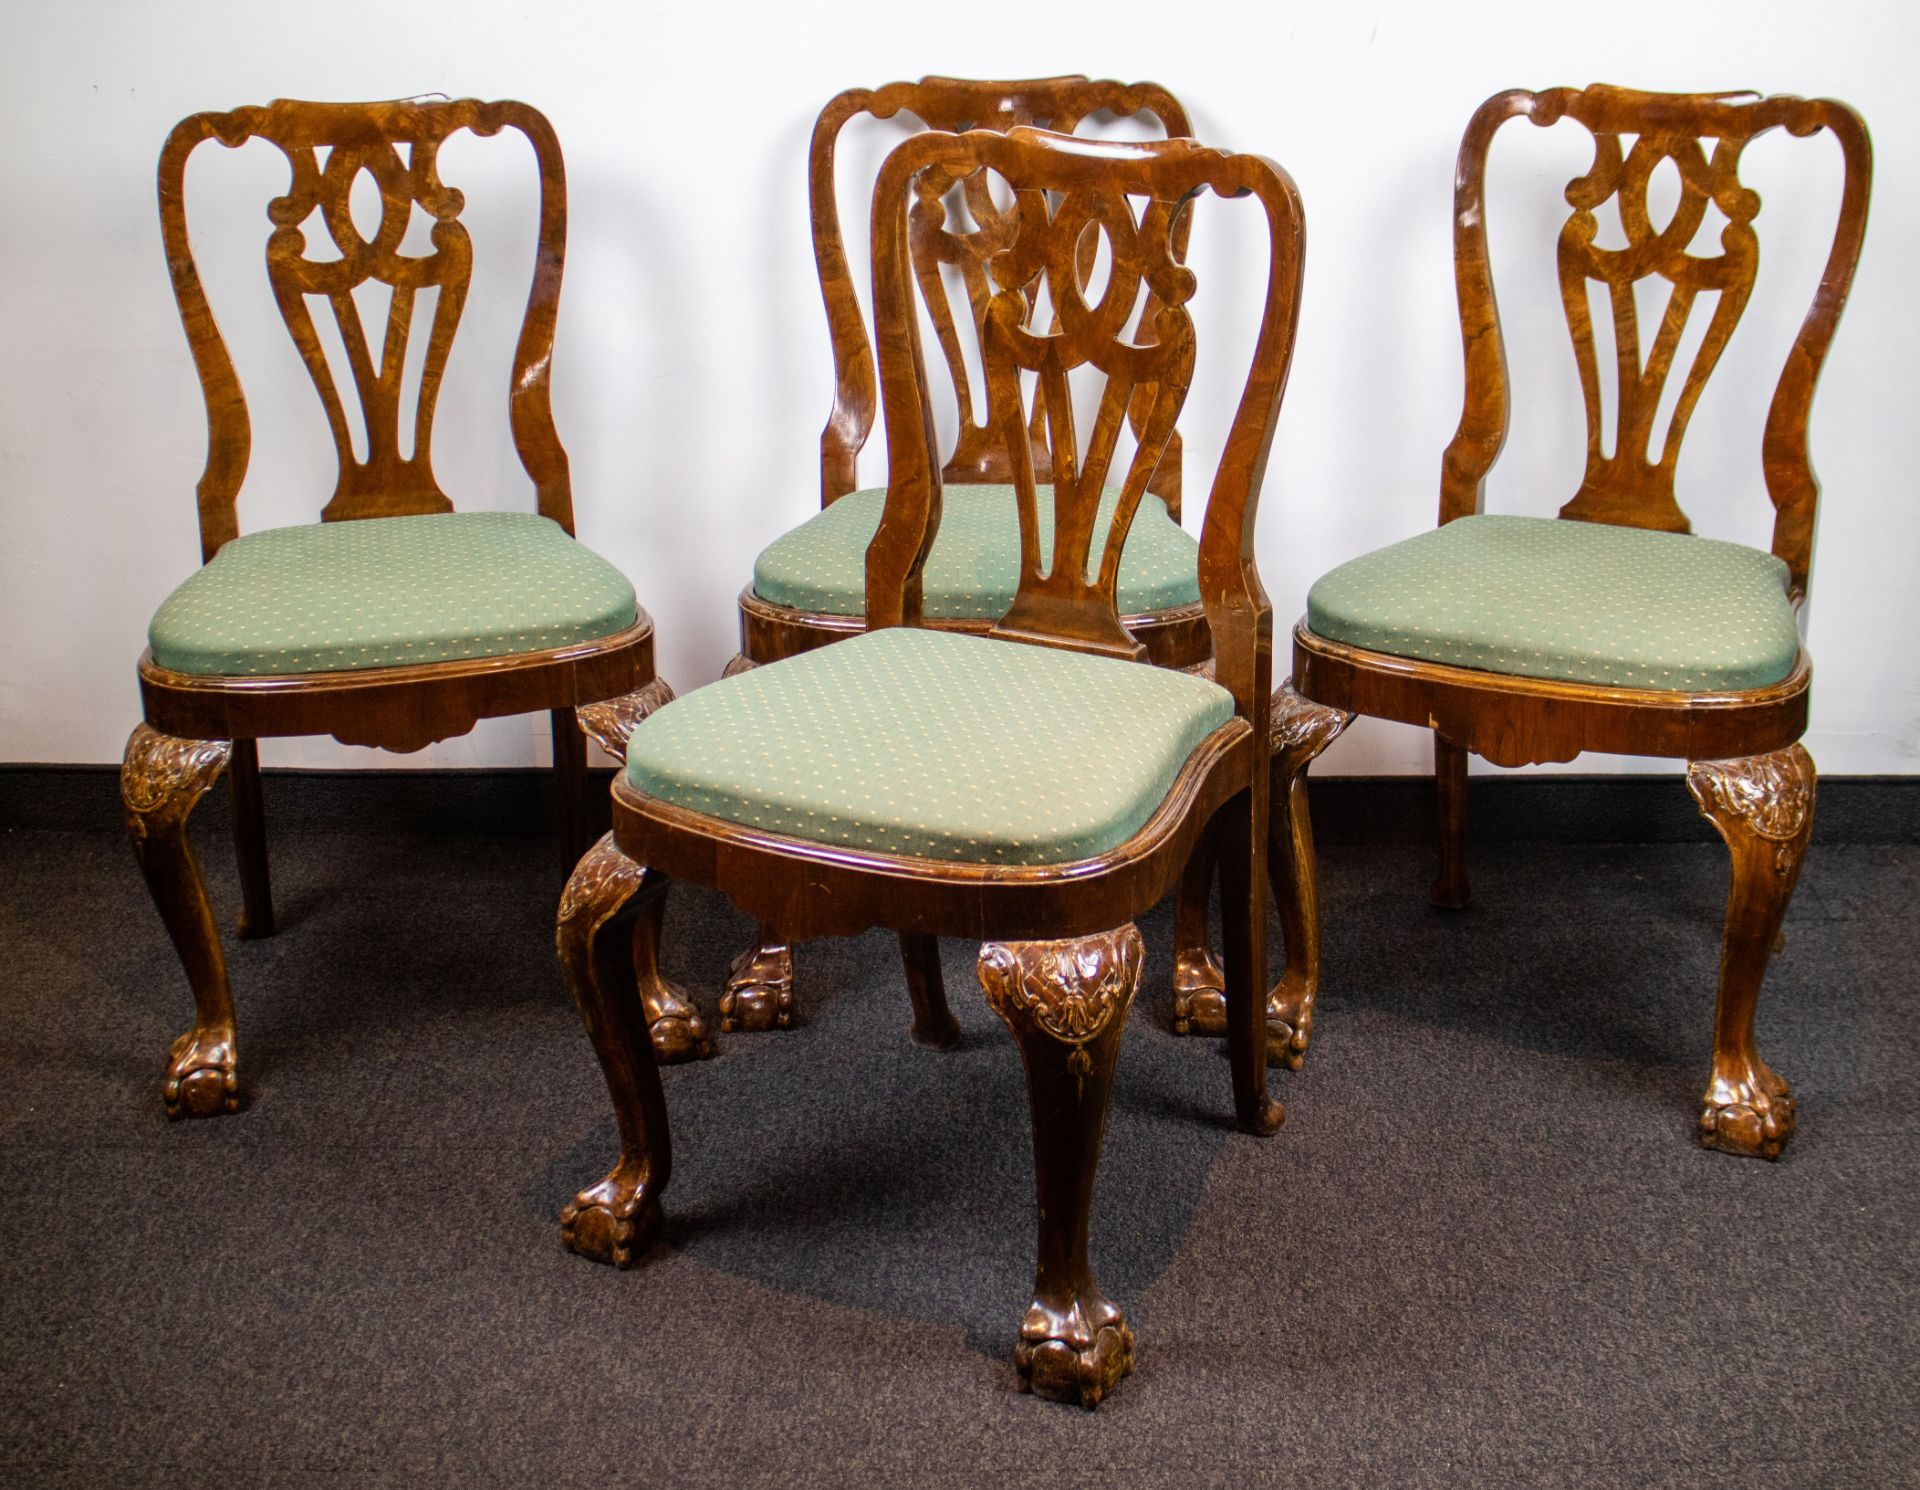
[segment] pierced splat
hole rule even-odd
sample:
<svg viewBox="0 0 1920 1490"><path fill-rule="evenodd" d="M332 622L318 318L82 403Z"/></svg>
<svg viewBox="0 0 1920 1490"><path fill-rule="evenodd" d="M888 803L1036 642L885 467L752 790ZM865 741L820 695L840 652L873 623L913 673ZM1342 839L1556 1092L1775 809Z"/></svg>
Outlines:
<svg viewBox="0 0 1920 1490"><path fill-rule="evenodd" d="M827 105L814 129L810 170L815 250L838 368L835 405L822 439L822 494L826 504L855 488L855 460L872 429L876 407L876 383L871 347L843 244L835 194L834 156L840 130L857 113L885 119L909 112L933 129L956 133L1038 126L1069 134L1097 111L1127 116L1149 111L1174 138L1190 133L1184 111L1168 91L1150 82L1131 85L1066 76L1016 81L979 81L936 77L843 93ZM952 482L1011 482L1013 473L999 436L991 386L981 411L966 363L967 337L976 348L984 334L986 307L992 292L984 265L1006 242L1012 227L1010 210L993 201L983 172L948 182L941 194L921 201L913 214L910 249L916 282L948 369L957 413L957 438L942 474ZM1176 433L1150 487L1178 518L1180 507L1180 444ZM1050 480L1042 408L1035 406L1028 443L1038 481ZM968 302L961 312L943 277L943 266L956 274ZM1185 254L1185 220L1176 224L1176 250ZM1090 244L1082 268L1093 266ZM1136 428L1145 408L1134 412Z"/></svg>
<svg viewBox="0 0 1920 1490"><path fill-rule="evenodd" d="M1751 223L1761 203L1737 178L1743 138L1714 140L1711 152L1693 135L1643 133L1624 151L1619 133L1596 133L1594 166L1567 187L1567 200L1575 210L1558 239L1559 276L1586 406L1588 430L1588 464L1581 487L1560 516L1673 531L1691 530L1674 497L1674 476L1680 447L1694 407L1748 301L1757 271L1758 243ZM1606 453L1599 361L1589 309L1588 282L1603 284L1612 310L1617 415L1611 454ZM1701 293L1713 292L1713 308L1701 342L1686 370L1664 432L1656 424L1680 343ZM1654 227L1649 208L1649 183L1657 167L1670 159L1678 169L1681 197L1665 227ZM1635 287L1652 275L1669 284L1666 306L1645 352ZM1619 249L1598 247L1595 209L1615 198L1626 243ZM1710 202L1726 217L1717 255L1693 252Z"/></svg>
<svg viewBox="0 0 1920 1490"><path fill-rule="evenodd" d="M1194 277L1178 263L1171 235L1186 202L1148 199L1137 219L1133 201L1120 191L1084 185L1064 194L1024 188L1014 198L1011 241L989 260L994 289L985 306L982 353L998 447L1010 465L1021 527L1021 576L1014 604L994 631L1031 640L1070 639L1072 645L1136 659L1145 649L1119 622L1115 599L1122 546L1138 506L1167 447L1194 370L1194 333L1184 302L1193 294ZM1137 441L1107 533L1093 532L1127 410L1139 410ZM1083 453L1075 429L1071 373L1090 365L1104 376L1095 419ZM1037 486L1043 471L1031 452L1042 436L1054 507L1052 563L1041 570ZM1086 298L1087 265L1104 238L1111 267L1097 302ZM1049 328L1034 327L1042 285L1051 311ZM1032 415L1024 407L1022 373L1035 374ZM1096 535L1101 539L1098 574L1090 581L1086 572ZM1134 315L1144 286L1150 298L1137 328ZM922 192L940 185L937 171L921 176ZM1090 613L1100 616L1098 631L1090 635L1083 624ZM1062 632L1068 616L1082 624Z"/></svg>
<svg viewBox="0 0 1920 1490"><path fill-rule="evenodd" d="M1122 544L1155 469L1165 460L1194 369L1195 337L1187 306L1196 282L1179 257L1177 230L1197 194L1257 197L1266 214L1273 261L1251 380L1234 417L1199 536L1199 581L1219 679L1262 739L1270 706L1271 609L1246 557L1293 333L1302 242L1297 195L1279 168L1257 157L1221 154L1187 139L1128 145L1023 128L1005 133L923 134L896 147L879 175L873 220L876 329L885 379L889 489L881 523L866 554L868 628L922 622L920 576L940 522L942 477L934 450L911 253L911 212L977 170L994 171L1012 185L1012 239L986 263L991 284L981 351L1020 514L1021 570L1014 603L993 629L1002 637L1129 658L1144 655L1118 617L1115 600ZM1053 480L1054 528L1050 569L1041 570L1037 478L1025 386L1039 405ZM1095 416L1084 449L1075 431L1069 376L1085 366L1103 375ZM1140 420L1124 474L1112 481L1122 421L1138 410ZM1109 267L1098 294L1090 295L1085 266L1104 244ZM1118 491L1100 534L1103 489Z"/></svg>
<svg viewBox="0 0 1920 1490"><path fill-rule="evenodd" d="M326 520L452 510L431 469L431 427L438 390L469 287L472 261L471 239L458 219L464 197L439 181L436 168L438 139L418 141L404 160L395 145L384 140L335 145L322 164L312 148L285 148L293 172L289 192L270 203L269 217L276 226L267 246L268 272L277 302L324 406L340 462L338 486L321 516ZM328 306L339 332L364 428L366 456L356 457L341 388L321 346L310 296ZM437 289L426 331L428 342L411 422L411 454L402 453L402 388L416 299L426 289ZM362 234L350 211L352 191L363 171L379 188L379 225L370 238ZM392 291L381 335L372 335L353 292L371 279ZM416 256L401 253L416 201L433 219L431 252ZM311 258L304 224L317 213L339 257Z"/></svg>
<svg viewBox="0 0 1920 1490"><path fill-rule="evenodd" d="M1467 391L1460 424L1443 462L1441 522L1480 511L1485 478L1504 444L1510 403L1504 350L1487 246L1484 186L1488 149L1501 124L1519 115L1542 127L1571 118L1595 138L1594 164L1565 191L1572 213L1557 243L1560 284L1587 410L1588 456L1584 480L1560 516L1673 531L1690 529L1673 491L1677 459L1691 415L1747 304L1757 274L1759 197L1739 182L1740 157L1750 140L1778 127L1799 138L1831 131L1842 151L1844 178L1838 224L1820 288L1792 346L1769 407L1761 450L1767 488L1776 511L1772 551L1788 564L1796 593L1806 590L1818 489L1807 452L1807 422L1814 388L1847 295L1865 226L1872 151L1859 116L1834 100L1744 94L1656 95L1597 84L1589 88L1496 94L1476 114L1462 143L1456 175L1455 253ZM1610 448L1589 287L1597 285L1610 313L1616 399ZM1656 226L1648 203L1649 183L1667 160L1679 175L1679 199L1670 220ZM1664 280L1669 293L1657 325L1643 326L1635 289L1648 280ZM1625 244L1601 247L1596 209L1616 201ZM1670 386L1690 322L1703 315L1703 330L1676 389ZM1710 206L1725 220L1714 243L1707 227Z"/></svg>
<svg viewBox="0 0 1920 1490"><path fill-rule="evenodd" d="M276 303L319 395L336 448L340 474L323 520L444 512L453 508L432 471L431 431L440 385L471 281L472 247L463 223L464 195L438 178L439 147L460 128L485 136L513 126L534 147L541 181L540 235L534 280L515 356L509 393L511 425L522 463L536 485L540 512L572 531L568 467L550 416L548 377L564 247L565 185L558 148L546 119L522 103L460 101L324 104L284 100L225 113L194 115L175 128L159 163L162 225L176 292L207 401L210 457L199 488L203 550L208 557L238 532L235 504L250 454L250 427L243 393L201 286L187 234L183 190L186 159L209 136L230 148L261 137L284 153L291 171L288 189L268 205L267 271ZM364 227L355 221L352 199L364 176L378 201L378 219ZM387 311L369 324L357 293L372 285L385 287ZM408 243L416 214L430 224L425 246ZM335 331L344 366L330 363L325 343ZM424 351L408 356L416 335L425 336Z"/></svg>

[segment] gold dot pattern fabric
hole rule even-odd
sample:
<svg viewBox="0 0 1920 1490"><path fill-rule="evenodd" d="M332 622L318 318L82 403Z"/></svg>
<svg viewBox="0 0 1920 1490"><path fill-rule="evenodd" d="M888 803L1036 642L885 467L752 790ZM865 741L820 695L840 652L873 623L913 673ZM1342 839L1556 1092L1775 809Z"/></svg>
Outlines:
<svg viewBox="0 0 1920 1490"><path fill-rule="evenodd" d="M1790 673L1800 649L1795 617L1788 598L1789 570L1778 557L1746 546L1694 536L1575 521L1507 515L1480 515L1460 519L1337 567L1312 586L1307 602L1307 627L1319 636L1384 653L1505 674L1654 690L1741 691L1777 683Z"/></svg>
<svg viewBox="0 0 1920 1490"><path fill-rule="evenodd" d="M356 520L265 530L233 539L160 605L148 634L154 661L163 668L200 675L253 676L372 668L544 650L609 636L635 624L636 594L624 575L544 516L508 512L457 512Z"/></svg>
<svg viewBox="0 0 1920 1490"><path fill-rule="evenodd" d="M626 770L631 785L652 797L720 819L814 842L957 862L1048 865L1088 857L1122 843L1146 822L1197 745L1234 715L1231 695L1212 682L1163 668L971 635L897 626L861 635L700 688L648 716L630 738Z"/></svg>
<svg viewBox="0 0 1920 1490"><path fill-rule="evenodd" d="M1013 486L1004 484L945 484L942 495L942 519L923 573L924 613L929 620L999 619L1012 605L1019 577L1018 510ZM755 561L754 593L767 602L821 614L865 615L865 560L885 505L885 487L850 492L768 546ZM1197 541L1173 521L1161 499L1146 494L1136 512L1122 556L1117 595L1119 613L1133 615L1199 603ZM1089 577L1096 576L1107 530L1120 493L1108 489L1096 518L1088 560ZM1052 487L1036 488L1042 562L1051 563L1053 536Z"/></svg>

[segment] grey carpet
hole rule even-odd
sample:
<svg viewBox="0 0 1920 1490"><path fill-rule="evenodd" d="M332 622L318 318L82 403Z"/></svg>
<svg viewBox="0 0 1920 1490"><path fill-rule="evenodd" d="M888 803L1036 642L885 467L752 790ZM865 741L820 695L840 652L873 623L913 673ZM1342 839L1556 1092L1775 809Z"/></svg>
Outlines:
<svg viewBox="0 0 1920 1490"><path fill-rule="evenodd" d="M1451 917L1425 906L1426 855L1406 848L1329 847L1323 858L1328 977L1307 1069L1272 1077L1292 1117L1268 1142L1231 1133L1226 1066L1216 1047L1166 1033L1171 923L1165 907L1143 921L1151 958L1122 1061L1098 1195L1095 1260L1140 1337L1139 1370L1096 1415L1019 1395L1008 1355L1030 1282L1032 1209L1024 1087L1010 1042L978 998L968 945L944 944L964 1045L945 1057L914 1047L890 937L804 946L798 1031L727 1039L717 1060L667 1073L677 1157L665 1244L627 1274L564 1253L555 1214L615 1153L611 1112L550 950L557 875L545 839L308 832L275 842L281 935L231 947L249 1107L223 1121L167 1125L156 1090L166 1045L187 1021L185 982L117 836L26 832L0 834L0 1073L0 1480L31 1485L717 1485L1890 1486L1916 1483L1916 1190L1920 848L1817 846L1761 1009L1762 1046L1797 1088L1802 1131L1778 1166L1701 1152L1691 1136L1706 1060L1726 859L1716 846L1485 846L1475 857L1477 908ZM706 1006L748 924L712 895L680 889L670 908L668 964ZM201 845L221 905L236 903L226 846Z"/></svg>

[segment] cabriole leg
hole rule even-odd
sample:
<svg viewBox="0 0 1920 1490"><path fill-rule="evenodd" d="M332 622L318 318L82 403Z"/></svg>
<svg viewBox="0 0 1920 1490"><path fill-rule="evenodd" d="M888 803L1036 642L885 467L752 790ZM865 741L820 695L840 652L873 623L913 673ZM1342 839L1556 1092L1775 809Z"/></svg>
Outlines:
<svg viewBox="0 0 1920 1490"><path fill-rule="evenodd" d="M1797 1111L1788 1083L1761 1060L1752 1032L1759 991L1800 871L1812 824L1817 775L1810 755L1798 743L1780 752L1734 760L1690 762L1687 775L1689 790L1730 849L1732 869L1720 968L1712 1074L1700 1120L1700 1138L1705 1147L1776 1160L1794 1131Z"/></svg>
<svg viewBox="0 0 1920 1490"><path fill-rule="evenodd" d="M243 906L236 933L243 939L261 939L273 935L275 926L265 828L263 798L256 742L250 738L232 741L228 778L232 801L234 835Z"/></svg>
<svg viewBox="0 0 1920 1490"><path fill-rule="evenodd" d="M681 989L663 976L657 959L665 905L666 883L663 877L639 905L632 945L639 1000L650 1024L656 1059L671 1064L709 1056L714 1048L703 1019ZM645 687L627 695L554 712L556 770L561 775L562 819L583 840L569 861L570 868L585 847L584 789L586 764L584 740L579 745L581 807L577 814L567 812L565 774L559 767L562 754L562 714L566 714L577 728L566 732L572 739L584 734L617 762L624 763L630 733L652 712L673 700L674 694L664 680L656 679Z"/></svg>
<svg viewBox="0 0 1920 1490"><path fill-rule="evenodd" d="M1438 871L1429 896L1435 906L1447 909L1464 909L1472 900L1465 861L1466 797L1468 778L1468 752L1436 732L1434 739L1435 777L1437 797Z"/></svg>
<svg viewBox="0 0 1920 1490"><path fill-rule="evenodd" d="M1034 1300L1023 1321L1013 1358L1023 1386L1042 1396L1095 1407L1133 1367L1133 1340L1128 1324L1094 1279L1088 1255L1089 1214L1095 1175L1126 1014L1137 989L1144 949L1137 929L1131 923L1111 932L1069 940L984 944L977 967L987 1001L1009 1027L1021 1051L1029 1088L1038 1208L1038 1257Z"/></svg>
<svg viewBox="0 0 1920 1490"><path fill-rule="evenodd" d="M663 898L666 880L624 856L608 833L580 861L561 898L556 935L558 952L568 985L600 1063L614 1107L621 1145L620 1158L604 1179L579 1193L561 1212L562 1240L567 1249L594 1260L625 1268L641 1257L662 1224L660 1197L670 1179L671 1153L665 1102L623 922L629 914Z"/></svg>
<svg viewBox="0 0 1920 1490"><path fill-rule="evenodd" d="M1267 1003L1267 1036L1270 1056L1295 1071L1301 1068L1311 1035L1314 1004L1320 979L1321 934L1316 865L1308 803L1307 774L1311 764L1347 726L1352 715L1307 701L1285 684L1275 695L1273 718L1274 750L1271 763L1267 866L1283 932L1285 965L1281 981L1270 992Z"/></svg>
<svg viewBox="0 0 1920 1490"><path fill-rule="evenodd" d="M234 1016L229 977L210 901L187 837L187 820L193 808L227 766L231 752L230 742L180 739L159 733L143 722L134 729L126 747L121 776L124 820L134 854L188 978L196 1003L195 1026L173 1043L162 1095L169 1118L208 1117L236 1111L239 1105Z"/></svg>
<svg viewBox="0 0 1920 1490"><path fill-rule="evenodd" d="M911 1037L917 1042L938 1050L950 1050L959 1043L960 1030L947 1002L937 936L901 931L899 939L913 1013Z"/></svg>
<svg viewBox="0 0 1920 1490"><path fill-rule="evenodd" d="M721 1032L740 1030L754 1032L791 1027L793 1019L793 954L791 944L782 939L777 929L763 922L757 929L755 945L735 957L719 1003Z"/></svg>
<svg viewBox="0 0 1920 1490"><path fill-rule="evenodd" d="M1209 946L1208 909L1213 880L1218 862L1217 848L1211 832L1201 836L1184 871L1176 893L1174 989L1172 1032L1178 1035L1222 1035L1225 1030L1225 974Z"/></svg>
<svg viewBox="0 0 1920 1490"><path fill-rule="evenodd" d="M658 964L668 886L665 875L651 875L637 896L632 942L632 959L641 1009L648 1023L656 1059L665 1065L704 1058L713 1054L713 1044L703 1018L681 989L665 977Z"/></svg>
<svg viewBox="0 0 1920 1490"><path fill-rule="evenodd" d="M1286 972L1267 998L1267 1039L1270 1058L1298 1071L1310 1039L1313 1007L1319 981L1320 931L1314 858L1305 777L1310 764L1344 730L1352 715L1302 699L1288 683L1275 692L1273 704L1270 812L1267 834L1269 875L1285 941ZM1173 1032L1224 1036L1227 1026L1224 970L1206 947L1206 886L1219 855L1210 834L1183 876L1176 911L1176 958Z"/></svg>

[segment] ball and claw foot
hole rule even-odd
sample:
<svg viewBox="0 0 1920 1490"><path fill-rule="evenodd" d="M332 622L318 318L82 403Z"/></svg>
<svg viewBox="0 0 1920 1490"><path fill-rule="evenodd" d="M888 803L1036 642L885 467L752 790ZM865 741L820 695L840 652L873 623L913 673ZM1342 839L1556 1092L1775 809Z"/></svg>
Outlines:
<svg viewBox="0 0 1920 1490"><path fill-rule="evenodd" d="M1133 1334L1117 1307L1097 1294L1092 1299L1076 1300L1064 1315L1036 1299L1025 1320L1013 1356L1023 1389L1048 1399L1074 1403L1091 1410L1133 1369Z"/></svg>
<svg viewBox="0 0 1920 1490"><path fill-rule="evenodd" d="M1227 1029L1224 973L1217 959L1205 948L1190 948L1177 953L1172 1028L1173 1034L1224 1037ZM1301 1070L1311 1037L1313 997L1290 994L1285 980L1270 993L1267 1003L1268 1057L1294 1071Z"/></svg>
<svg viewBox="0 0 1920 1490"><path fill-rule="evenodd" d="M1704 1147L1738 1155L1778 1161L1796 1126L1796 1104L1787 1082L1765 1065L1758 1065L1739 1080L1716 1076L1706 1092L1699 1125L1700 1141Z"/></svg>
<svg viewBox="0 0 1920 1490"><path fill-rule="evenodd" d="M635 1178L618 1166L605 1179L575 1196L561 1211L562 1242L567 1249L583 1257L622 1269L631 1267L659 1235L663 1219L662 1206L643 1177Z"/></svg>
<svg viewBox="0 0 1920 1490"><path fill-rule="evenodd" d="M712 1040L704 1021L697 1012L690 1009L685 1016L676 1013L663 1016L650 1022L649 1033L657 1062L664 1065L682 1063L709 1058L713 1052Z"/></svg>
<svg viewBox="0 0 1920 1490"><path fill-rule="evenodd" d="M790 1028L794 1018L792 945L781 942L764 942L746 950L734 959L726 987L719 1000L720 1028L723 1033L738 1031L756 1032Z"/></svg>
<svg viewBox="0 0 1920 1490"><path fill-rule="evenodd" d="M232 1029L196 1027L173 1042L162 1096L169 1121L187 1118L207 1118L237 1112L240 1106L237 1073L237 1054Z"/></svg>

